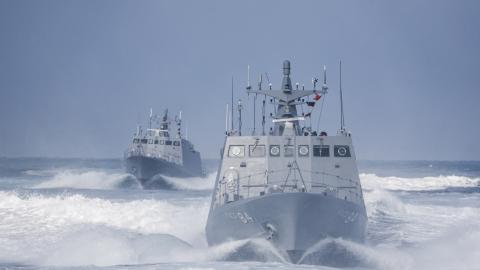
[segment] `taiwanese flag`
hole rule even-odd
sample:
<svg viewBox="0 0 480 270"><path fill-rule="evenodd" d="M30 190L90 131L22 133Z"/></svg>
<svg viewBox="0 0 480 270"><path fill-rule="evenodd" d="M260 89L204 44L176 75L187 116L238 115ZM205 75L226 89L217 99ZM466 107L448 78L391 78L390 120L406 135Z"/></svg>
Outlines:
<svg viewBox="0 0 480 270"><path fill-rule="evenodd" d="M315 94L315 97L313 99L316 101L320 100L321 96L317 94Z"/></svg>
<svg viewBox="0 0 480 270"><path fill-rule="evenodd" d="M306 102L307 106L314 107L315 106L315 102L311 101L313 102Z"/></svg>

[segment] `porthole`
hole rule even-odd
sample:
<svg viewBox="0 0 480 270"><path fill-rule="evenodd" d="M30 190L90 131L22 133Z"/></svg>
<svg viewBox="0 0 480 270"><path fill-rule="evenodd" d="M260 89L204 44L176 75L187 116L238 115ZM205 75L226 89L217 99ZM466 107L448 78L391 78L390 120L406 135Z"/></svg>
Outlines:
<svg viewBox="0 0 480 270"><path fill-rule="evenodd" d="M335 157L350 157L351 155L348 145L335 145L334 148L334 153Z"/></svg>
<svg viewBox="0 0 480 270"><path fill-rule="evenodd" d="M228 153L229 157L244 157L245 153L245 147L242 145L233 145L229 147L229 151Z"/></svg>
<svg viewBox="0 0 480 270"><path fill-rule="evenodd" d="M271 145L270 148L270 155L273 156L279 156L280 154L280 146L278 145Z"/></svg>
<svg viewBox="0 0 480 270"><path fill-rule="evenodd" d="M308 156L309 154L309 149L308 145L300 145L298 151L299 155L302 156Z"/></svg>

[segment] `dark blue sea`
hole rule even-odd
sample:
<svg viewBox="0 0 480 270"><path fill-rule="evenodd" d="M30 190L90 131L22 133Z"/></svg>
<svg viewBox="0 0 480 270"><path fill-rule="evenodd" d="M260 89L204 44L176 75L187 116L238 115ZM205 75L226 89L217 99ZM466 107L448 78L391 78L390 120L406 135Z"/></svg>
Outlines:
<svg viewBox="0 0 480 270"><path fill-rule="evenodd" d="M112 269L336 269L340 266L312 265L292 265L267 244L260 241L251 242L249 256L241 260L232 255L242 248L244 241L238 241L212 247L207 246L204 232L215 175L215 161L207 161L208 178L168 179L176 190L143 190L134 177L124 173L120 159L0 158L0 268L35 269L67 268L86 269L103 268ZM359 244L340 239L327 239L318 245L319 251L335 246L335 252L344 254L347 264L341 267L355 269L480 269L480 161L360 161L359 166L369 220L367 243Z"/></svg>

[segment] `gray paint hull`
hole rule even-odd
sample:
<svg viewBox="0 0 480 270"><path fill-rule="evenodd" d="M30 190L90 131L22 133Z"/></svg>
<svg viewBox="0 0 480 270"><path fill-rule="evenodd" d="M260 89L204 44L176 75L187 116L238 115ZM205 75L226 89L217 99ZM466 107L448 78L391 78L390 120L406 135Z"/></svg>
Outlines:
<svg viewBox="0 0 480 270"><path fill-rule="evenodd" d="M347 239L358 242L364 242L367 219L365 209L357 204L327 195L315 193L276 193L248 199L232 202L211 211L207 222L206 233L209 246L232 240L264 237L270 240L279 250L287 253L293 263L297 263L305 251L321 240L330 237Z"/></svg>
<svg viewBox="0 0 480 270"><path fill-rule="evenodd" d="M176 177L188 177L203 176L201 165L197 166L182 166L162 159L143 156L132 156L125 159L125 163L126 171L136 177L140 182L143 187L150 188L170 188L169 184L160 175Z"/></svg>

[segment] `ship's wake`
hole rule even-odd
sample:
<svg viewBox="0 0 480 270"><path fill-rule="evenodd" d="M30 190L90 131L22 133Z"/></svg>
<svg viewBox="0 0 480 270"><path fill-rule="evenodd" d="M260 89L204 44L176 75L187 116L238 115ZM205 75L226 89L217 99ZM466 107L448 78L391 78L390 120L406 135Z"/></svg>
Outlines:
<svg viewBox="0 0 480 270"><path fill-rule="evenodd" d="M64 193L60 195L42 194L36 191L28 192L0 191L0 263L11 263L45 265L109 265L147 263L176 260L181 260L190 248L190 243L197 246L204 246L203 228L208 212L208 200L201 198L194 203L180 200L175 202L146 199L129 201L92 198L77 194ZM198 223L191 223L194 219Z"/></svg>
<svg viewBox="0 0 480 270"><path fill-rule="evenodd" d="M382 189L404 191L429 191L442 190L450 188L476 187L480 187L480 178L473 178L465 176L451 175L430 176L418 178L410 178L391 176L386 176L382 177L374 174L360 174L361 183L363 188L368 190L381 188Z"/></svg>
<svg viewBox="0 0 480 270"><path fill-rule="evenodd" d="M406 256L395 250L384 250L380 252L375 248L370 246L356 243L342 239L327 238L320 241L305 252L298 262L301 264L320 265L345 268L346 267L356 267L380 269L392 269L392 266L396 266L393 269L406 269L405 261L401 259Z"/></svg>
<svg viewBox="0 0 480 270"><path fill-rule="evenodd" d="M135 177L124 173L109 172L98 170L90 170L86 171L82 170L61 170L50 173L52 174L45 180L32 186L32 188L41 189L60 188L83 189L107 189L130 188L140 188L140 185Z"/></svg>
<svg viewBox="0 0 480 270"><path fill-rule="evenodd" d="M246 261L269 262L280 262L284 263L288 262L287 255L278 250L272 243L262 238L255 238L251 239L232 241L208 248L209 258L219 261Z"/></svg>
<svg viewBox="0 0 480 270"><path fill-rule="evenodd" d="M78 228L73 228L67 233L62 234L57 241L47 248L44 256L37 258L36 264L52 266L79 266L89 264L101 266L135 264L147 264L179 260L180 254L188 254L192 248L188 243L170 234L140 234L125 230L115 229L110 227L98 226L78 226Z"/></svg>
<svg viewBox="0 0 480 270"><path fill-rule="evenodd" d="M190 177L186 178L174 177L163 176L164 180L169 184L175 189L180 190L212 190L214 185L217 172L212 172L203 177Z"/></svg>
<svg viewBox="0 0 480 270"><path fill-rule="evenodd" d="M133 200L94 198L79 194L75 189L61 194L36 189L20 191L0 191L0 263L68 266L91 265L149 264L154 263L245 261L271 262L289 266L288 256L279 251L267 240L256 239L234 241L207 248L204 232L209 206L210 196L163 199L146 198ZM437 189L423 188L422 179L385 179L391 183L386 185L378 178L362 179L367 187L364 193L369 221L366 245L354 243L344 239L324 239L305 252L298 263L305 264L382 269L472 269L480 264L480 228L479 193L418 193L423 192L439 192L453 187L475 189L475 179L470 178L444 181ZM123 181L124 174L92 171L60 171L44 177L36 188L72 188L117 189ZM179 193L183 190L201 190L208 185L176 182Z"/></svg>
<svg viewBox="0 0 480 270"><path fill-rule="evenodd" d="M175 177L158 174L154 176L150 179L143 181L142 188L150 190L157 189L180 190L205 191L212 190L215 182L216 172L213 172L203 177Z"/></svg>

